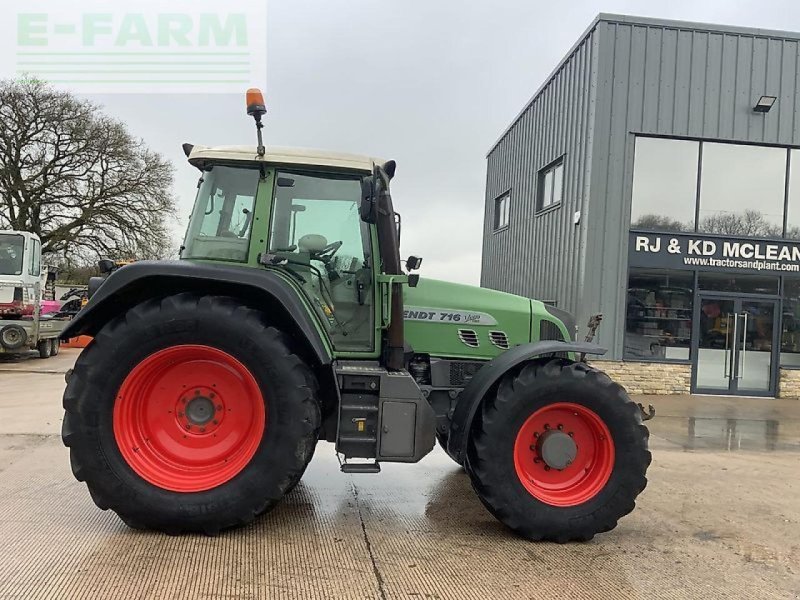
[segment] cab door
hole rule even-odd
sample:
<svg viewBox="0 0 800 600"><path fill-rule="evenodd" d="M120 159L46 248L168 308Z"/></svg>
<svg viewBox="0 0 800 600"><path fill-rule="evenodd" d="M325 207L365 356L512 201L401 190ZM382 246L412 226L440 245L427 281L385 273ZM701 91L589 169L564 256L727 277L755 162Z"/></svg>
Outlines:
<svg viewBox="0 0 800 600"><path fill-rule="evenodd" d="M350 353L374 352L376 347L374 261L370 226L361 220L359 210L361 199L361 175L341 172L317 172L287 169L276 172L268 248L270 254L286 258L285 266L294 272L303 289L320 316L336 351Z"/></svg>

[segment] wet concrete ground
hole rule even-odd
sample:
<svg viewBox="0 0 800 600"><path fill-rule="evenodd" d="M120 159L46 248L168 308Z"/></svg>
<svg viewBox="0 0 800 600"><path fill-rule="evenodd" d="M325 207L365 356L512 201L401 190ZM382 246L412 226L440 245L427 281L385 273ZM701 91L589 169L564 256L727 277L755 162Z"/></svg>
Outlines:
<svg viewBox="0 0 800 600"><path fill-rule="evenodd" d="M346 475L339 472L332 445L321 444L301 484L272 512L246 528L211 538L203 536L173 537L129 530L111 513L99 511L69 471L68 454L59 439L63 377L56 372L68 369L77 351L67 351L56 359L0 362L0 598L679 598L799 598L800 586L800 401L647 396L660 415L651 423L653 460L648 485L635 510L613 531L585 544L536 544L517 539L487 513L471 489L467 475L438 449L417 465L385 465L381 475Z"/></svg>

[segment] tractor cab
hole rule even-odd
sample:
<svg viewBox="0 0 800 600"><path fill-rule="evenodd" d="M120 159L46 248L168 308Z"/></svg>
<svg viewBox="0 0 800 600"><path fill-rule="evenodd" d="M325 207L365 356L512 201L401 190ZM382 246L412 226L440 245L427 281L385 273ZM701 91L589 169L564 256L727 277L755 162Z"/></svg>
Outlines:
<svg viewBox="0 0 800 600"><path fill-rule="evenodd" d="M381 352L382 323L387 325L394 341L386 357L395 362L395 368L402 367L402 302L390 298L403 294L399 287L380 282L383 273L402 277L395 218L387 188L394 171L394 162L350 154L264 146L261 131L265 105L259 91L250 89L247 96L248 113L255 119L259 145L212 148L183 144L189 162L201 171L196 200L179 258L183 259L275 270L289 279L291 285L299 287L325 330L334 351L377 357ZM382 306L386 314L375 315ZM396 319L392 328L392 310ZM385 206L378 211L379 201Z"/></svg>
<svg viewBox="0 0 800 600"><path fill-rule="evenodd" d="M381 265L378 255L376 228L362 220L359 212L364 182L372 177L376 163L370 159L348 155L269 147L260 157L253 147L206 148L194 146L189 150L189 162L201 170L197 197L180 255L182 259L275 270L288 278L292 284L300 288L325 328L335 350L376 353L379 342L375 318L376 289L375 280Z"/></svg>

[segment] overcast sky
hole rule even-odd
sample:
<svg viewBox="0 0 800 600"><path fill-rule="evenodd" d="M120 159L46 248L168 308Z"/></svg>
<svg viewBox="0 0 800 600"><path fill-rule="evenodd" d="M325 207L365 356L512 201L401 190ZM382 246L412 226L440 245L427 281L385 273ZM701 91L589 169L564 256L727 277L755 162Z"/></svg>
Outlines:
<svg viewBox="0 0 800 600"><path fill-rule="evenodd" d="M402 253L424 256L423 276L477 284L479 280L484 197L486 152L599 12L618 13L754 27L800 31L800 1L678 0L659 2L626 0L545 2L531 0L270 0L268 7L267 116L265 133L268 144L322 148L396 159L399 167L393 185L394 205L403 218ZM126 123L153 148L173 160L177 168L176 191L181 207L175 238L181 238L194 197L197 172L186 163L179 145L185 141L207 145L255 143L252 121L244 115L244 89L241 95L111 95L93 98Z"/></svg>

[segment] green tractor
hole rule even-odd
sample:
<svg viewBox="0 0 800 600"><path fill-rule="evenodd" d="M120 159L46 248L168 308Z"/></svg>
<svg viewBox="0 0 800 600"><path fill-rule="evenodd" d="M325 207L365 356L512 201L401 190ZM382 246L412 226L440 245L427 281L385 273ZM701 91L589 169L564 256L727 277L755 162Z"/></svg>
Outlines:
<svg viewBox="0 0 800 600"><path fill-rule="evenodd" d="M606 352L591 343L573 341L575 323L567 313L531 299L484 289L418 277L419 258L399 259L400 225L388 190L396 164L359 156L263 147L261 129L266 107L258 90L250 90L246 107L257 123L258 147L184 147L188 160L202 175L179 261L138 261L90 283L90 300L62 336L93 335L67 378L62 438L70 450L72 471L101 509L113 509L129 526L168 532L215 532L247 523L275 506L300 480L320 439L334 443L345 473L378 473L382 462L417 463L438 443L467 473L481 501L498 520L530 540L587 540L616 526L645 487L650 456L643 412L617 383L581 359Z"/></svg>

